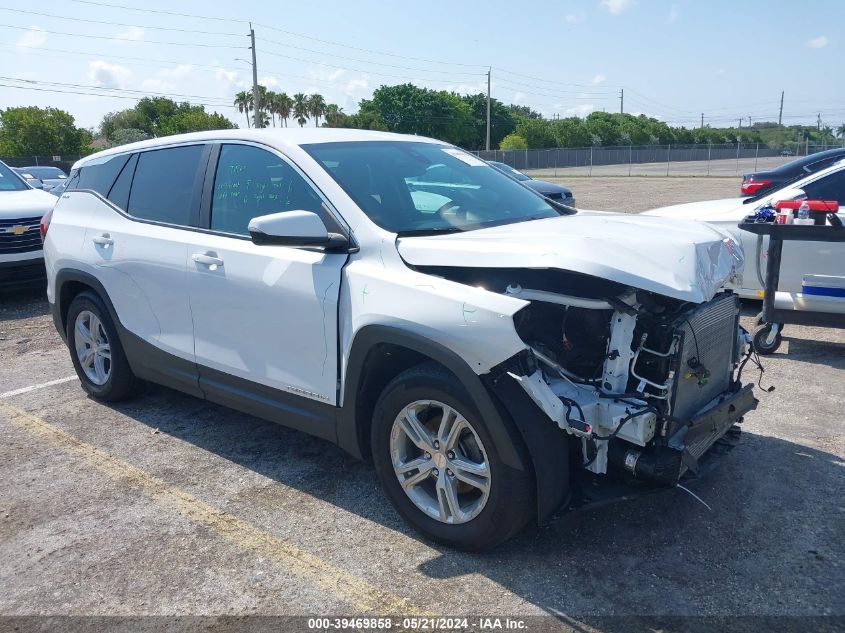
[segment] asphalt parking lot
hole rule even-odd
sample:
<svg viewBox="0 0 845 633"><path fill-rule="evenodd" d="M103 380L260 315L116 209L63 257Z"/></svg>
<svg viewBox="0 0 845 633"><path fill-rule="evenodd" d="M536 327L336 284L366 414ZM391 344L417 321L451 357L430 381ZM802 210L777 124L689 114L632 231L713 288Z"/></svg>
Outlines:
<svg viewBox="0 0 845 633"><path fill-rule="evenodd" d="M84 396L40 291L0 294L0 482L0 615L310 615L395 614L553 616L578 631L613 629L602 616L634 615L713 616L845 616L845 424L842 413L845 378L845 332L787 325L781 351L765 360L761 385L776 387L745 420L740 443L708 477L685 483L710 509L680 488L567 516L545 528L532 528L504 546L485 554L464 554L425 543L407 528L380 493L372 466L352 459L328 443L153 385L132 401L108 407ZM738 179L579 178L573 185L581 206L620 208L622 200L665 200L661 204L736 193ZM744 320L747 328L758 306L750 305Z"/></svg>

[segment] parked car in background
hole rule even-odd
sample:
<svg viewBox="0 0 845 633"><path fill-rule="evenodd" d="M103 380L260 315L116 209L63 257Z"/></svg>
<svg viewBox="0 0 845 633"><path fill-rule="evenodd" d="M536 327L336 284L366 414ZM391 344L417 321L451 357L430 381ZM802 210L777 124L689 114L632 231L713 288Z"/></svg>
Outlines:
<svg viewBox="0 0 845 633"><path fill-rule="evenodd" d="M740 296L748 298L761 298L763 285L760 278L765 279L765 254L768 241L746 231L739 230L737 224L760 207L782 200L808 199L817 200L836 200L845 213L845 159L836 164L777 189L743 199L733 198L676 205L647 211L643 215L697 220L707 222L731 233L743 243L746 256L742 284L734 287ZM785 292L801 293L802 281L805 274L845 276L845 244L793 241L784 241L778 289Z"/></svg>
<svg viewBox="0 0 845 633"><path fill-rule="evenodd" d="M44 233L49 303L84 390L99 400L114 401L130 396L138 379L149 380L334 441L355 456L371 458L385 494L408 524L440 543L470 549L489 548L515 534L533 518L542 523L568 504L596 500L601 481L626 482L638 490L673 486L756 402L750 384L742 386L737 369L743 354L738 299L720 288L742 265L741 246L729 235L705 224L619 214L582 213L549 200L471 154L434 139L363 130L308 128L210 131L142 141L91 155L76 163ZM666 501L666 521L676 520L680 505ZM342 479L343 467L326 460L323 467Z"/></svg>
<svg viewBox="0 0 845 633"><path fill-rule="evenodd" d="M839 160L845 158L845 147L815 153L801 157L770 170L744 174L741 189L741 196L766 194L782 187L791 182L828 167Z"/></svg>
<svg viewBox="0 0 845 633"><path fill-rule="evenodd" d="M55 206L56 198L42 190L33 188L17 173L0 161L0 287L17 286L43 281L45 271L39 226L43 217Z"/></svg>
<svg viewBox="0 0 845 633"><path fill-rule="evenodd" d="M28 184L33 188L43 191L45 188L44 183L38 178L29 172L24 168L12 168L14 172L18 174Z"/></svg>
<svg viewBox="0 0 845 633"><path fill-rule="evenodd" d="M67 174L59 168L51 166L27 166L19 168L33 177L39 179L43 184L43 190L49 191L64 182L67 178Z"/></svg>
<svg viewBox="0 0 845 633"><path fill-rule="evenodd" d="M575 199L570 189L547 181L536 180L508 165L497 161L486 161L491 165L508 175L552 200L558 201L573 207L576 205Z"/></svg>

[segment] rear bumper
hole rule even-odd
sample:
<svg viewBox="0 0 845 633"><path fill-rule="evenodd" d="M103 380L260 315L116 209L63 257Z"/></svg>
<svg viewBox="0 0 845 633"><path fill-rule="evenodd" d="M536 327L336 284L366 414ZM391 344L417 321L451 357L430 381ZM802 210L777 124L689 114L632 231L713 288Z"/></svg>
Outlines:
<svg viewBox="0 0 845 633"><path fill-rule="evenodd" d="M18 261L0 261L0 287L1 289L40 285L46 283L46 271L43 257L33 259L26 259Z"/></svg>

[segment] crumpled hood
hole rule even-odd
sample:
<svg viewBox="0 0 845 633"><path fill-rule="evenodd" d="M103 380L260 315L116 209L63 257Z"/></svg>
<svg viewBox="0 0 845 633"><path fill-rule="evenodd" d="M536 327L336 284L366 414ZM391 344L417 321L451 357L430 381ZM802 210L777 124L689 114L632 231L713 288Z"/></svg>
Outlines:
<svg viewBox="0 0 845 633"><path fill-rule="evenodd" d="M453 266L483 268L552 268L586 274L674 298L698 303L710 300L727 281L738 281L744 259L741 245L728 233L703 223L614 213L579 214L519 223L446 235L401 237L397 244L400 255L409 264L419 266Z"/></svg>
<svg viewBox="0 0 845 633"><path fill-rule="evenodd" d="M643 212L642 215L703 221L713 221L725 219L724 215L739 215L737 222L743 217L754 210L756 204L743 205L743 198L734 197L729 198L681 204L658 208Z"/></svg>

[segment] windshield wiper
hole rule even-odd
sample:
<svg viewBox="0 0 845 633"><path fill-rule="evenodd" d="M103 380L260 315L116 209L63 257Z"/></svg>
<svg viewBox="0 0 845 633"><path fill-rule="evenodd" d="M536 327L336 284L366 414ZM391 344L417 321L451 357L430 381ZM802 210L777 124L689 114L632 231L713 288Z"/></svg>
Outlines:
<svg viewBox="0 0 845 633"><path fill-rule="evenodd" d="M420 236L440 234L462 232L464 229L460 227L451 226L447 227L435 227L406 230L397 232L398 237L413 236Z"/></svg>

